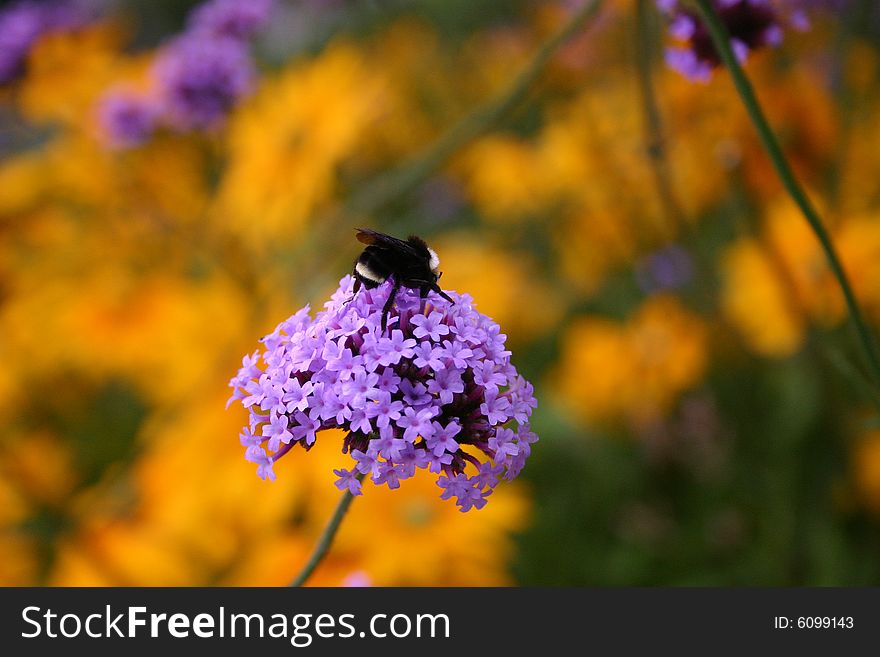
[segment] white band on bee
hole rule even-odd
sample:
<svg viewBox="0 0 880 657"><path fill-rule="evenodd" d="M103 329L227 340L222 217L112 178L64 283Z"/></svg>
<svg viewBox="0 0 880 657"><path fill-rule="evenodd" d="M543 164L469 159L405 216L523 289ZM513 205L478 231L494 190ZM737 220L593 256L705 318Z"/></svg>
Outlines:
<svg viewBox="0 0 880 657"><path fill-rule="evenodd" d="M385 282L385 277L379 275L369 268L368 266L361 262L357 262L355 269L356 273L363 278L380 284Z"/></svg>
<svg viewBox="0 0 880 657"><path fill-rule="evenodd" d="M434 250L428 247L428 251L430 256L429 264L429 268L432 273L437 274L439 269L439 258Z"/></svg>

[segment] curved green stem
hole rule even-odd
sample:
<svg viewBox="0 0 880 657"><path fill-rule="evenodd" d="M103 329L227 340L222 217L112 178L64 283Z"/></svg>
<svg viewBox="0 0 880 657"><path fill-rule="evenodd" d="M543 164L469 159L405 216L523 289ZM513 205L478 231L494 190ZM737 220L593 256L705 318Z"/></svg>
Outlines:
<svg viewBox="0 0 880 657"><path fill-rule="evenodd" d="M308 561L299 573L290 583L289 587L299 587L303 585L326 555L346 513L354 498L350 490L345 490L328 524L322 533ZM360 481L364 480L364 475L359 473L356 478Z"/></svg>
<svg viewBox="0 0 880 657"><path fill-rule="evenodd" d="M672 239L679 224L686 224L683 220L684 214L676 198L671 179L665 144L662 121L653 80L652 61L652 53L655 39L651 23L651 0L636 0L636 67L643 112L646 146L646 150L654 177L655 184L666 218L666 225L662 227L666 239Z"/></svg>
<svg viewBox="0 0 880 657"><path fill-rule="evenodd" d="M759 136L760 140L788 194L796 204L811 227L819 241L832 271L843 293L850 317L855 327L867 361L876 384L880 384L880 358L876 344L855 298L853 290L831 239L818 213L801 187L785 157L781 147L764 114L751 84L731 48L729 34L709 0L694 0L704 19L714 45L724 64L729 70L737 91Z"/></svg>

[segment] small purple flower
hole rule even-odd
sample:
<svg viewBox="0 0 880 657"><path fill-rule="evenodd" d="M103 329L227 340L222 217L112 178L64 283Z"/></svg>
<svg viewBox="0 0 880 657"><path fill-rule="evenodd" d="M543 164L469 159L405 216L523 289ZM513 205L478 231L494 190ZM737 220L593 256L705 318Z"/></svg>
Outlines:
<svg viewBox="0 0 880 657"><path fill-rule="evenodd" d="M414 476L417 469L423 469L427 467L430 457L428 453L422 449L418 449L411 445L405 443L404 447L399 451L397 459L400 475L404 479Z"/></svg>
<svg viewBox="0 0 880 657"><path fill-rule="evenodd" d="M356 470L334 469L334 473L340 478L335 483L336 487L342 490L348 490L351 494L356 496L362 494L362 486L361 482L357 477Z"/></svg>
<svg viewBox="0 0 880 657"><path fill-rule="evenodd" d="M366 405L366 415L370 418L375 418L376 426L380 428L388 426L400 418L404 407L404 402L399 399L392 399L391 394L387 389L383 390L379 390L375 403Z"/></svg>
<svg viewBox="0 0 880 657"><path fill-rule="evenodd" d="M335 372L340 380L347 381L358 374L364 371L362 363L363 359L359 356L355 356L352 350L345 347L346 338L342 337L336 342L329 342L325 347L322 356L326 363L326 367L329 372Z"/></svg>
<svg viewBox="0 0 880 657"><path fill-rule="evenodd" d="M409 443L402 439L392 437L392 435L380 435L380 437L371 441L371 446L378 451L380 455L391 461L400 461L401 452L409 446Z"/></svg>
<svg viewBox="0 0 880 657"><path fill-rule="evenodd" d="M408 379L403 379L400 384L399 390L402 395L402 401L408 406L413 408L425 406L432 401L432 397L428 392L426 386L421 383L412 381Z"/></svg>
<svg viewBox="0 0 880 657"><path fill-rule="evenodd" d="M361 408L353 408L348 419L352 431L368 434L372 432L373 428L371 420L367 415L365 410Z"/></svg>
<svg viewBox="0 0 880 657"><path fill-rule="evenodd" d="M442 313L436 311L427 316L423 315L417 315L412 318L412 322L416 327L413 333L415 337L420 339L427 337L432 341L437 342L444 336L449 334L449 327L443 324L443 317Z"/></svg>
<svg viewBox="0 0 880 657"><path fill-rule="evenodd" d="M97 110L98 122L110 148L131 148L144 143L152 134L156 127L159 111L153 99L144 94L122 88L117 88L106 92L99 102Z"/></svg>
<svg viewBox="0 0 880 657"><path fill-rule="evenodd" d="M439 372L445 370L442 358L444 353L444 349L426 341L419 344L414 350L415 357L413 363L419 368L427 368L435 372Z"/></svg>
<svg viewBox="0 0 880 657"><path fill-rule="evenodd" d="M485 486L491 488L498 484L499 477L504 473L504 467L501 465L494 465L491 463L485 462L480 465L479 473L470 478L482 487Z"/></svg>
<svg viewBox="0 0 880 657"><path fill-rule="evenodd" d="M460 370L465 368L454 368L450 369L445 369L435 373L434 377L428 380L427 385L427 391L434 395L444 404L451 404L455 394L464 392L464 383L461 377Z"/></svg>
<svg viewBox="0 0 880 657"><path fill-rule="evenodd" d="M349 275L313 320L301 311L263 339L263 350L245 358L236 376L231 379L232 397L249 410L249 429L240 435L248 460L258 465L258 475L273 479L272 463L298 445L309 448L323 429L340 428L348 432L341 448L355 461L353 470L335 470L339 489L361 492L355 472L371 477L372 482L395 488L420 469L437 474L442 499L454 498L461 511L482 508L500 479L513 479L521 470L536 439L528 424L535 403L533 387L514 369L499 326L473 308L471 297L451 293L454 304L441 299L421 299L417 290L401 289L385 330L381 328L382 309L390 284L353 295L353 280Z"/></svg>
<svg viewBox="0 0 880 657"><path fill-rule="evenodd" d="M466 369L468 364L468 360L474 356L473 351L463 344L459 342L455 342L448 340L443 340L443 347L442 358L451 360L453 365L457 369Z"/></svg>
<svg viewBox="0 0 880 657"><path fill-rule="evenodd" d="M510 417L509 410L511 406L509 397L504 394L499 394L498 389L493 387L487 387L484 399L486 400L481 404L480 409L482 413L487 419L490 425L504 424Z"/></svg>
<svg viewBox="0 0 880 657"><path fill-rule="evenodd" d="M280 400L284 405L287 412L292 413L295 411L304 411L308 405L308 398L313 386L309 380L302 384L295 378L288 378L288 381L284 384L283 389L284 393Z"/></svg>
<svg viewBox="0 0 880 657"><path fill-rule="evenodd" d="M694 271L693 260L686 249L676 244L671 244L650 254L638 262L635 269L635 278L641 289L648 294L666 290L675 290L684 287L692 280Z"/></svg>
<svg viewBox="0 0 880 657"><path fill-rule="evenodd" d="M245 46L235 39L185 35L168 44L159 54L153 68L153 76L156 82L163 115L170 124L179 130L208 129L218 125L238 101L251 91L255 74L252 62Z"/></svg>
<svg viewBox="0 0 880 657"><path fill-rule="evenodd" d="M399 364L402 359L411 358L414 352L414 348L417 343L415 339L404 337L404 332L398 329L396 329L391 332L390 340L380 336L377 342L377 349L381 356L379 363L386 366Z"/></svg>
<svg viewBox="0 0 880 657"><path fill-rule="evenodd" d="M404 414L396 424L404 430L403 439L412 443L419 437L428 439L433 435L434 429L431 420L435 414L435 409L431 408L425 408L418 411L411 407L405 409Z"/></svg>
<svg viewBox="0 0 880 657"><path fill-rule="evenodd" d="M378 453L375 454L371 452L365 453L359 450L352 450L351 455L357 463L356 470L362 474L372 473L374 480L379 471L380 462L378 460Z"/></svg>
<svg viewBox="0 0 880 657"><path fill-rule="evenodd" d="M353 408L364 408L367 399L375 398L381 391L377 387L379 379L379 375L374 372L358 371L354 376L343 385L343 391L348 399Z"/></svg>
<svg viewBox="0 0 880 657"><path fill-rule="evenodd" d="M284 415L280 416L270 416L270 425L264 425L262 435L268 437L268 446L270 450L277 451L280 447L281 443L287 444L293 439L293 435L290 433L288 424L289 422L288 416Z"/></svg>
<svg viewBox="0 0 880 657"><path fill-rule="evenodd" d="M426 438L428 450L429 448L435 457L440 457L445 451L453 454L458 451L459 445L453 438L461 431L461 427L456 420L451 420L445 427L438 423L434 423L434 430L430 438Z"/></svg>
<svg viewBox="0 0 880 657"><path fill-rule="evenodd" d="M392 490L400 487L400 480L404 473L404 469L402 465L396 465L389 462L385 462L380 464L378 476L372 477L375 484L385 484Z"/></svg>

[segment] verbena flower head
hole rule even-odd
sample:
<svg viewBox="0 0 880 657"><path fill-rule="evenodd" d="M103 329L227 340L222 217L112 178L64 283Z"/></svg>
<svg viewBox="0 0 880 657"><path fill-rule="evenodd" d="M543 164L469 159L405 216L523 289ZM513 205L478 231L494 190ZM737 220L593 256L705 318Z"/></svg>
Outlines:
<svg viewBox="0 0 880 657"><path fill-rule="evenodd" d="M153 70L164 115L171 125L181 130L211 128L220 122L237 102L251 90L255 74L252 61L245 45L236 39L205 36L194 34L183 36L170 44L159 54Z"/></svg>
<svg viewBox="0 0 880 657"><path fill-rule="evenodd" d="M147 140L155 129L159 111L153 98L136 90L120 87L109 90L98 103L97 116L100 127L109 145L115 148L124 148L136 146Z"/></svg>
<svg viewBox="0 0 880 657"><path fill-rule="evenodd" d="M738 60L743 63L752 51L764 47L772 47L781 44L785 28L805 29L808 25L803 0L713 0L712 4L731 37L731 46ZM670 17L669 33L674 39L684 45L666 49L666 62L670 67L689 78L698 81L707 81L711 76L713 70L721 64L721 59L713 44L708 30L700 17L681 6L679 0L656 0L659 9Z"/></svg>
<svg viewBox="0 0 880 657"><path fill-rule="evenodd" d="M210 36L227 37L240 40L249 39L267 23L274 6L274 0L211 0L194 9L189 18L188 25L190 31L204 33Z"/></svg>
<svg viewBox="0 0 880 657"><path fill-rule="evenodd" d="M354 460L351 470L336 470L338 488L361 494L357 473L370 476L373 482L395 488L421 468L437 474L442 499L454 498L461 511L482 507L499 480L517 477L538 437L529 429L529 419L536 402L531 384L516 372L499 326L473 307L471 297L450 292L454 305L433 294L423 301L416 290L400 289L385 332L380 329L382 311L391 283L353 295L353 277L346 276L328 303L312 320L306 306L261 340L265 348L245 357L240 371L229 383L235 389L230 401L239 399L250 414L249 426L241 434L247 460L257 464L259 476L274 480L273 463L297 445L309 450L323 429L340 428L348 432L341 449Z"/></svg>

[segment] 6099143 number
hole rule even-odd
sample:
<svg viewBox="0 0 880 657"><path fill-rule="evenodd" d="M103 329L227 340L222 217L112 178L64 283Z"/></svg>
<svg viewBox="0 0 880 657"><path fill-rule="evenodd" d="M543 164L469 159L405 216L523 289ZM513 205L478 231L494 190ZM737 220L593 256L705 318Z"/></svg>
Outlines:
<svg viewBox="0 0 880 657"><path fill-rule="evenodd" d="M774 629L854 629L854 618L850 616L802 616L795 618L784 616L776 616L773 623Z"/></svg>

